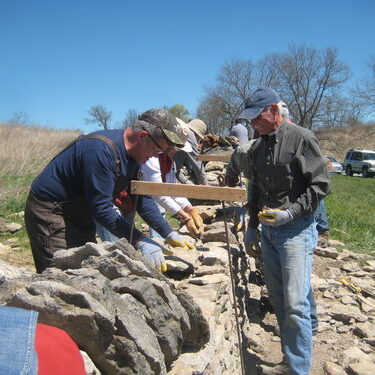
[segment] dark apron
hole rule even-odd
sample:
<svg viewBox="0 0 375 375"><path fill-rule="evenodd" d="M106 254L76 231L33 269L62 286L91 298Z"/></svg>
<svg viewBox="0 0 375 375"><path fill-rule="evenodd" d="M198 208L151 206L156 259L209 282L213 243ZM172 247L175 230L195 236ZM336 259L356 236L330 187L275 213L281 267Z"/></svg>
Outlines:
<svg viewBox="0 0 375 375"><path fill-rule="evenodd" d="M61 202L56 202L46 201L37 196L30 191L29 195L26 202L25 215L25 222L36 269L38 273L42 272L48 267L53 267L53 254L59 250L82 246L88 242L92 242L96 243L96 228L95 223L91 214L84 195L69 201ZM54 158L59 155L79 140L96 138L101 140L110 145L114 152L116 165L116 173L117 177L113 194L115 196L128 185L129 180L123 176L119 176L120 166L120 162L117 149L113 141L106 137L98 135L89 135L77 139L69 144L58 154Z"/></svg>

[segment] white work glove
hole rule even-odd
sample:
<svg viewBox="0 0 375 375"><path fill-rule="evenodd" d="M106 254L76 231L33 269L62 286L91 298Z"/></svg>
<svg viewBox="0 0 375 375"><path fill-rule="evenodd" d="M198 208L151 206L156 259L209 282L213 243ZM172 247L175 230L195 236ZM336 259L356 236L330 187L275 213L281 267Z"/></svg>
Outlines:
<svg viewBox="0 0 375 375"><path fill-rule="evenodd" d="M264 209L264 210L258 213L258 215L259 219L262 224L267 225L274 227L280 226L285 224L293 220L293 217L289 210L269 209Z"/></svg>
<svg viewBox="0 0 375 375"><path fill-rule="evenodd" d="M165 239L165 243L173 247L179 247L190 250L191 249L195 249L195 246L190 242L186 240L176 232L171 232Z"/></svg>
<svg viewBox="0 0 375 375"><path fill-rule="evenodd" d="M244 243L245 241L245 248L248 255L252 257L256 257L260 256L261 252L261 250L258 241L258 232L256 228L248 228L245 234Z"/></svg>
<svg viewBox="0 0 375 375"><path fill-rule="evenodd" d="M155 241L147 237L144 237L136 243L136 247L140 250L145 257L148 263L160 271L163 272L167 271L167 265L164 258L163 251L167 255L172 255L173 253L169 251Z"/></svg>
<svg viewBox="0 0 375 375"><path fill-rule="evenodd" d="M246 213L247 213L247 208L245 207L235 207L233 213L233 220L235 228L237 232L241 230L244 225Z"/></svg>

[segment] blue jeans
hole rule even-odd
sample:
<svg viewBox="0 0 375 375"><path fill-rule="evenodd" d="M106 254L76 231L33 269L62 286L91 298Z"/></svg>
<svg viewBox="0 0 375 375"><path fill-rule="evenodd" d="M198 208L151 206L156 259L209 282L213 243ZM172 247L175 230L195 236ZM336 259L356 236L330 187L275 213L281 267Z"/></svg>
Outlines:
<svg viewBox="0 0 375 375"><path fill-rule="evenodd" d="M155 230L151 227L150 228L150 237L152 238L156 238L163 239L163 237ZM157 203L156 203L160 212L163 216L163 218L166 211L164 208Z"/></svg>
<svg viewBox="0 0 375 375"><path fill-rule="evenodd" d="M316 228L318 232L319 233L324 232L329 230L329 226L327 214L325 206L324 200L320 200L319 204L317 208L314 213L314 215L316 223Z"/></svg>
<svg viewBox="0 0 375 375"><path fill-rule="evenodd" d="M36 375L38 367L37 355L35 349L35 332L37 321L38 313L34 311L5 306L0 306L0 374L15 375Z"/></svg>
<svg viewBox="0 0 375 375"><path fill-rule="evenodd" d="M105 228L102 225L95 221L97 235L99 236L102 241L112 242L116 242L119 238L113 234Z"/></svg>
<svg viewBox="0 0 375 375"><path fill-rule="evenodd" d="M282 350L287 360L289 367L289 373L295 375L308 375L310 370L312 355L312 324L313 324L311 315L316 315L315 306L311 285L311 278L313 251L317 243L317 233L313 214L303 217L299 217L284 225L278 227L262 226L262 233L261 237L265 279L269 294L270 301L274 309L280 327Z"/></svg>

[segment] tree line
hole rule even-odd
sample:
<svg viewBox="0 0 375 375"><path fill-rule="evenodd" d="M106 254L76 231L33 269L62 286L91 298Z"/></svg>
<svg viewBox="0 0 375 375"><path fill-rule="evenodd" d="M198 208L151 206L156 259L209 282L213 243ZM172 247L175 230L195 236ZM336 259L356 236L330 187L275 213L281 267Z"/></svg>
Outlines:
<svg viewBox="0 0 375 375"><path fill-rule="evenodd" d="M91 107L89 111L88 110L89 117L85 119L85 122L95 124L101 127L105 130L109 129L111 127L112 119L112 112L108 110L102 105L96 105ZM180 104L176 104L170 107L166 106L162 107L172 112L171 113L175 116L180 118L185 121L189 121L190 117L189 116L190 113L184 105ZM139 115L138 111L134 109L129 109L125 117L121 122L121 127L126 128L132 125L137 119Z"/></svg>
<svg viewBox="0 0 375 375"><path fill-rule="evenodd" d="M244 101L255 88L262 85L274 88L288 107L293 122L309 129L315 130L319 128L363 124L369 116L375 112L375 56L371 56L367 62L368 74L350 88L346 86L352 74L349 66L338 58L338 51L334 48L319 49L303 45L290 45L285 52L269 54L256 61L236 59L223 64L214 83L205 88L205 92L198 106L195 116L201 119L207 124L210 131L216 134L224 135L238 117L243 108ZM98 104L90 109L87 122L95 123L105 129L109 127L112 116L111 112ZM170 107L163 107L170 110L174 115L188 121L192 116L183 104L177 104ZM122 122L123 128L131 125L138 116L138 112L131 108Z"/></svg>

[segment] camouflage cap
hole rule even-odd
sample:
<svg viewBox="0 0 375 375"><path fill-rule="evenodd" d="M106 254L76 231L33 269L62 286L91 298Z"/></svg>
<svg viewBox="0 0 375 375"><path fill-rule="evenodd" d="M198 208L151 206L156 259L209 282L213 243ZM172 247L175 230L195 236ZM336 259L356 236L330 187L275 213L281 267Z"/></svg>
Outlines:
<svg viewBox="0 0 375 375"><path fill-rule="evenodd" d="M185 142L180 136L181 130L181 126L177 121L176 117L171 114L168 110L164 109L151 109L141 114L138 118L139 120L147 122L157 127L159 127L169 141L174 145L178 147L183 147Z"/></svg>

